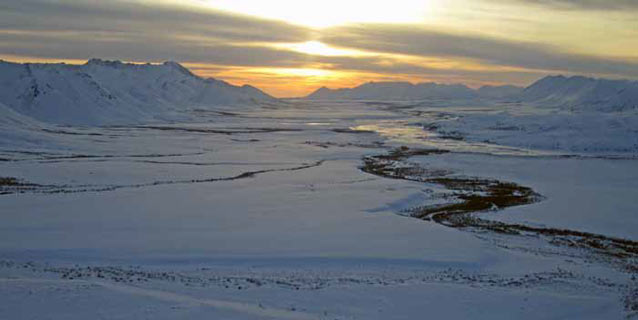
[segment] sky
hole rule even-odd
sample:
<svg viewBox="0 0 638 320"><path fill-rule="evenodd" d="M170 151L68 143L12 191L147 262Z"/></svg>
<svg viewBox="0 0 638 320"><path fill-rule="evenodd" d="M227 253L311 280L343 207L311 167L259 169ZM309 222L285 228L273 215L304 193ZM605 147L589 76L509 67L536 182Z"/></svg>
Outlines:
<svg viewBox="0 0 638 320"><path fill-rule="evenodd" d="M638 79L638 0L394 0L390 1L328 0L285 1L275 0L0 0L0 59L18 62L55 62L82 63L91 58L111 59L132 62L178 61L200 76L219 78L235 84L251 84L277 97L304 96L322 86L334 88L355 86L368 81L393 81L463 83L472 86L510 84L525 86L546 75L558 74L616 78Z"/></svg>

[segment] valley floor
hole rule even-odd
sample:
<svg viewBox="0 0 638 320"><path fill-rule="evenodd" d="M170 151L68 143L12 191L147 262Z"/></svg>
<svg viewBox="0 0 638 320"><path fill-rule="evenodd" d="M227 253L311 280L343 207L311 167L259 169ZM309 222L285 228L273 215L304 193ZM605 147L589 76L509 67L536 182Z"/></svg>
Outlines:
<svg viewBox="0 0 638 320"><path fill-rule="evenodd" d="M54 127L31 136L28 148L6 142L0 150L0 319L6 319L401 319L436 318L459 319L624 319L638 316L638 202L634 201L638 184L636 136L620 125L602 131L627 139L613 143L583 135L577 143L551 144L551 138L567 142L577 128L539 128L543 114L522 118L498 105L478 116L475 110L383 103L290 101L255 109L191 110L195 122L111 127ZM491 189L467 181L518 186L536 195L526 203L496 202L486 211L451 212L469 201L488 196ZM365 159L385 161L370 170ZM630 125L636 115L620 118Z"/></svg>

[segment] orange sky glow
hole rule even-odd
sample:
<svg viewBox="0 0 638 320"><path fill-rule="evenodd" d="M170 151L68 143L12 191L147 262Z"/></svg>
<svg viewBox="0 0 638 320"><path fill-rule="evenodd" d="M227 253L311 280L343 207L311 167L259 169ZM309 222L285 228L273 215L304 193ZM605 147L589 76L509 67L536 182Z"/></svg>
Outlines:
<svg viewBox="0 0 638 320"><path fill-rule="evenodd" d="M526 85L547 74L577 74L616 78L638 78L638 6L626 1L615 5L603 0L583 2L572 0L398 0L386 2L324 0L320 2L274 0L270 1L244 0L117 0L110 2L29 0L31 6L7 5L0 16L5 23L0 29L0 59L19 62L61 62L80 64L93 57L134 62L178 61L200 76L218 78L238 85L251 84L277 97L296 97L306 95L320 87L352 87L368 81L393 81L461 83L474 87L486 84L505 84Z"/></svg>

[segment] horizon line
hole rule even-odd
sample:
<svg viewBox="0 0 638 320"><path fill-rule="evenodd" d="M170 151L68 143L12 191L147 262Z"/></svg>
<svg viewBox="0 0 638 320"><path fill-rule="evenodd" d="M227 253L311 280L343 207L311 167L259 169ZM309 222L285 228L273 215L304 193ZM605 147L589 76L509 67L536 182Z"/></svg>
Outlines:
<svg viewBox="0 0 638 320"><path fill-rule="evenodd" d="M58 65L81 66L89 64L93 60L111 63L120 63L126 65L138 65L142 66L146 65L161 66L170 63L175 63L186 69L196 76L202 79L210 79L221 80L236 86L242 86L246 85L254 87L275 98L282 99L292 99L305 98L321 89L335 90L355 89L366 84L375 83L406 83L415 86L422 84L451 85L461 85L475 91L484 87L496 87L511 86L524 89L543 79L550 77L560 77L571 78L580 77L588 79L599 80L638 81L633 79L624 78L602 77L594 77L576 73L572 74L564 74L562 73L550 74L540 77L524 86L502 82L497 82L503 84L485 84L473 86L463 82L448 82L426 81L422 82L405 80L401 81L383 80L372 80L359 82L357 85L351 86L333 87L325 85L319 85L309 93L305 95L278 96L270 93L259 86L248 82L238 82L222 77L213 76L202 74L197 72L197 68L191 68L189 65L193 66L202 64L197 62L188 62L172 60L151 61L126 60L102 58L76 59L42 58L26 57L33 60L26 60L6 58L0 57L0 62L19 64L39 64Z"/></svg>

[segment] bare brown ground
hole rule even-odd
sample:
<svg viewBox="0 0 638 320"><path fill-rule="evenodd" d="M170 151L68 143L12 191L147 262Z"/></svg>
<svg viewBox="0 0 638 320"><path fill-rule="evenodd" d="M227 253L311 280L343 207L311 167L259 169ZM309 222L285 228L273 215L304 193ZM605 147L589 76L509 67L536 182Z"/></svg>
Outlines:
<svg viewBox="0 0 638 320"><path fill-rule="evenodd" d="M530 204L540 201L544 198L530 188L513 183L489 179L459 177L451 176L451 172L447 170L425 168L405 160L415 156L425 156L445 153L449 151L433 149L413 149L402 147L385 154L365 157L361 169L365 172L386 178L399 179L440 185L453 192L449 203L412 208L409 212L412 217L433 222L453 228L520 236L532 236L545 238L551 244L585 249L593 253L613 259L625 270L634 273L638 273L638 266L635 261L638 257L638 242L591 233L565 229L532 227L527 225L506 223L479 218L474 213L501 210L510 207Z"/></svg>

